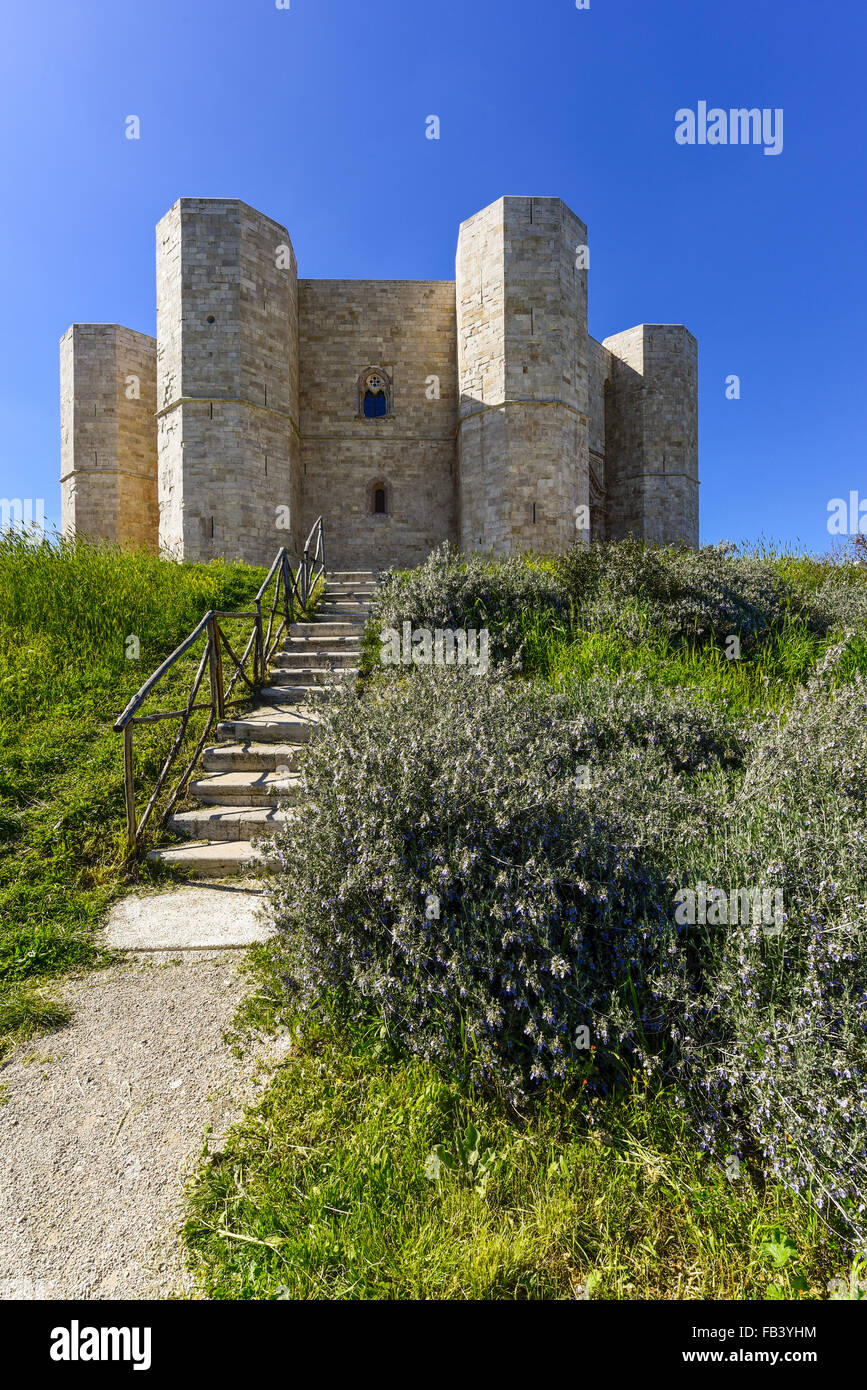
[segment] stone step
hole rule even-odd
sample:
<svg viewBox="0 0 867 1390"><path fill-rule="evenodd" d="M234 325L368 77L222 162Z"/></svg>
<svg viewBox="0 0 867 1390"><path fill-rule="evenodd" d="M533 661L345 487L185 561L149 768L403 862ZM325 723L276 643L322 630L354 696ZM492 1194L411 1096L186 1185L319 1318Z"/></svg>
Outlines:
<svg viewBox="0 0 867 1390"><path fill-rule="evenodd" d="M253 866L260 857L258 849L248 840L202 842L179 846L167 847L150 851L147 857L150 861L185 870L202 877L229 877Z"/></svg>
<svg viewBox="0 0 867 1390"><path fill-rule="evenodd" d="M325 605L310 619L301 618L290 626L290 632L295 626L306 627L324 627L330 630L333 625L344 623L350 623L354 631L361 629L369 619L370 613L369 605L363 604L336 604L334 605Z"/></svg>
<svg viewBox="0 0 867 1390"><path fill-rule="evenodd" d="M274 771L279 767L287 767L292 771L296 770L298 755L298 745L284 743L248 742L231 742L215 745L203 750L202 761L204 769L209 772L252 771Z"/></svg>
<svg viewBox="0 0 867 1390"><path fill-rule="evenodd" d="M325 651L310 647L306 643L296 648L277 653L271 658L273 670L308 670L315 669L326 673L331 667L338 671L346 668L357 661L359 646L341 650Z"/></svg>
<svg viewBox="0 0 867 1390"><path fill-rule="evenodd" d="M262 805L275 805L279 802L297 804L300 794L300 779L297 773L286 771L238 771L210 773L189 783L189 794L203 803L209 805L236 805L247 807Z"/></svg>
<svg viewBox="0 0 867 1390"><path fill-rule="evenodd" d="M270 685L276 687L287 685L317 687L335 686L345 679L352 679L357 676L359 668L346 666L333 670L322 667L293 667L288 668L280 667L271 668L268 673Z"/></svg>
<svg viewBox="0 0 867 1390"><path fill-rule="evenodd" d="M290 628L290 637L295 638L316 637L321 638L330 638L354 636L361 636L365 625L366 619L355 620L347 618L304 624L292 624Z"/></svg>
<svg viewBox="0 0 867 1390"><path fill-rule="evenodd" d="M202 876L220 877L238 873L262 856L254 841L265 844L288 818L298 813L293 807L300 797L300 778L296 770L298 748L315 734L317 724L316 705L324 700L342 680L355 678L362 633L368 620L376 579L371 571L348 571L331 575L318 610L311 620L292 624L269 673L270 684L260 692L261 705L241 716L222 720L216 729L219 742L202 752L203 773L189 784L189 793L201 804L194 810L176 813L168 822L168 829L194 843L152 851L150 859Z"/></svg>
<svg viewBox="0 0 867 1390"><path fill-rule="evenodd" d="M373 571L343 571L330 574L319 608L309 621L293 622L269 673L270 684L260 691L261 705L238 717L225 719L217 726L218 743L202 752L203 774L190 783L189 793L201 803L195 810L176 813L168 822L168 829L195 842L152 852L150 858L207 877L229 876L262 858L262 848L288 818L298 814L292 804L300 797L300 778L296 771L298 747L315 735L318 722L316 708L342 681L356 677L362 636L377 582Z"/></svg>
<svg viewBox="0 0 867 1390"><path fill-rule="evenodd" d="M311 625L310 630L301 635L288 637L282 641L281 648L282 652L301 651L336 651L355 652L359 649L361 641L361 631L354 627L351 633L334 635L316 632L315 625Z"/></svg>
<svg viewBox="0 0 867 1390"><path fill-rule="evenodd" d="M211 841L252 841L259 838L274 836L285 822L298 814L292 809L278 809L272 806L245 807L228 805L204 805L196 809L177 813L168 819L167 828L174 833L191 839Z"/></svg>
<svg viewBox="0 0 867 1390"><path fill-rule="evenodd" d="M260 698L268 702L284 703L288 700L294 703L320 703L334 694L334 687L312 685L288 684L265 686L260 690Z"/></svg>
<svg viewBox="0 0 867 1390"><path fill-rule="evenodd" d="M284 701L281 705L270 701L268 706L258 707L242 717L224 721L217 726L217 737L228 742L260 742L278 744L306 744L316 732L318 716L314 709Z"/></svg>

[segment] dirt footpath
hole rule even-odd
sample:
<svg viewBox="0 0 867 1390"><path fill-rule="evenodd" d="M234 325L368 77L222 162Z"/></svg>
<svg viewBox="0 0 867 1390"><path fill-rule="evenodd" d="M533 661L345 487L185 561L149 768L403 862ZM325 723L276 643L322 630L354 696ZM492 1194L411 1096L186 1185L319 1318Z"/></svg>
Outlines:
<svg viewBox="0 0 867 1390"><path fill-rule="evenodd" d="M74 1015L68 1028L33 1041L0 1066L0 1298L125 1299L194 1295L179 1242L184 1179L201 1159L205 1126L212 1126L211 1148L261 1089L286 1046L278 1038L236 1058L222 1036L249 984L240 972L241 952L189 950L173 955L141 955L68 984L62 996Z"/></svg>

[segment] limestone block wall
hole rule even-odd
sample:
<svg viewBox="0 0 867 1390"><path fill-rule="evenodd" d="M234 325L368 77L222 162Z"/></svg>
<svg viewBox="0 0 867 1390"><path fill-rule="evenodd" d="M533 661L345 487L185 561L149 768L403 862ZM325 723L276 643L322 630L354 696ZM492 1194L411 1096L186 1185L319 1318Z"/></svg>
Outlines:
<svg viewBox="0 0 867 1390"><path fill-rule="evenodd" d="M612 353L606 447L609 536L616 539L630 532L654 543L698 545L697 341L681 325L642 324L605 340L603 345Z"/></svg>
<svg viewBox="0 0 867 1390"><path fill-rule="evenodd" d="M658 543L682 542L695 547L699 544L697 364L697 342L683 325L655 325L646 325L644 364L644 427L646 483L646 539Z"/></svg>
<svg viewBox="0 0 867 1390"><path fill-rule="evenodd" d="M317 516L323 515L330 569L373 569L420 564L437 545L456 536L455 499L457 386L454 282L303 280L299 281L300 422L302 470L302 531L305 537ZM367 420L359 410L359 379L371 367L381 368L391 385L391 414ZM387 515L374 514L374 492L378 484L386 489Z"/></svg>
<svg viewBox="0 0 867 1390"><path fill-rule="evenodd" d="M610 383L606 414L606 493L608 537L616 540L630 533L638 537L644 536L646 499L644 483L643 397L644 325L638 326L604 339L604 346L609 350L611 362Z"/></svg>
<svg viewBox="0 0 867 1390"><path fill-rule="evenodd" d="M297 549L301 523L300 448L298 433L298 333L297 264L286 229L238 200L180 199L157 227L157 298L160 543L168 551L184 559L238 558L252 564L269 564L281 543Z"/></svg>
<svg viewBox="0 0 867 1390"><path fill-rule="evenodd" d="M491 548L499 554L518 548L561 549L575 538L575 506L589 504L589 355L587 333L587 271L576 264L578 247L586 245L586 227L559 199L504 197L469 220L460 227L456 268L459 393L459 539L464 550Z"/></svg>
<svg viewBox="0 0 867 1390"><path fill-rule="evenodd" d="M156 396L156 341L152 337L118 325L106 324L74 324L60 339L61 408L61 510L63 531L128 545L157 546L158 531Z"/></svg>
<svg viewBox="0 0 867 1390"><path fill-rule="evenodd" d="M505 489L504 463L508 451L507 438L505 368L505 220L501 199L473 216L460 226L456 262L456 289L459 401L458 452L458 518L460 546L464 549L483 548L491 527L495 525L501 538L506 534L508 501Z"/></svg>
<svg viewBox="0 0 867 1390"><path fill-rule="evenodd" d="M606 495L606 422L606 396L610 389L611 355L600 343L588 335L588 379L589 485L591 516L590 535L592 539L606 539L608 506Z"/></svg>

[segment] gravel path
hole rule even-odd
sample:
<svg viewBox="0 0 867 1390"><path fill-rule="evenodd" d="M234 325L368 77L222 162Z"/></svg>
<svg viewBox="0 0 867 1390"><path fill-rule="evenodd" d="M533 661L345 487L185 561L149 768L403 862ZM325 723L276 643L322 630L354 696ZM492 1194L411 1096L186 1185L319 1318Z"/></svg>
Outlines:
<svg viewBox="0 0 867 1390"><path fill-rule="evenodd" d="M0 1298L137 1299L194 1294L178 1238L185 1176L200 1162L205 1125L212 1125L211 1148L266 1082L285 1045L273 1040L236 1058L221 1037L249 985L239 971L240 952L198 950L171 956L133 956L129 961L72 981L63 993L73 1015L69 1027L31 1042L0 1067Z"/></svg>

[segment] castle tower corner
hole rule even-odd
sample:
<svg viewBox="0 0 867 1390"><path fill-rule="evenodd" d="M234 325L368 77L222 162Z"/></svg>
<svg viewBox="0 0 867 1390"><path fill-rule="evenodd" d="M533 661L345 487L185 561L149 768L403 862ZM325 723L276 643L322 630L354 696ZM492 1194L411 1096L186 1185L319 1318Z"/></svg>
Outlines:
<svg viewBox="0 0 867 1390"><path fill-rule="evenodd" d="M606 479L608 498L608 534L612 540L630 533L656 544L699 545L699 506L697 372L697 341L683 325L641 324L603 341L610 355L610 382L606 411Z"/></svg>
<svg viewBox="0 0 867 1390"><path fill-rule="evenodd" d="M60 340L61 432L61 524L65 534L80 533L93 539L156 549L158 537L156 393L156 341L151 336L114 324L73 324Z"/></svg>
<svg viewBox="0 0 867 1390"><path fill-rule="evenodd" d="M559 198L505 197L463 223L459 234L456 281L459 345L460 410L459 421L459 503L461 544L464 549L492 548L498 554L517 549L558 550L575 540L577 508L589 508L587 301L586 227Z"/></svg>
<svg viewBox="0 0 867 1390"><path fill-rule="evenodd" d="M268 565L280 545L298 548L301 510L298 426L299 373L297 263L286 228L237 199L179 199L157 226L157 408L159 451L160 542L165 550L180 559L208 560L217 556Z"/></svg>

